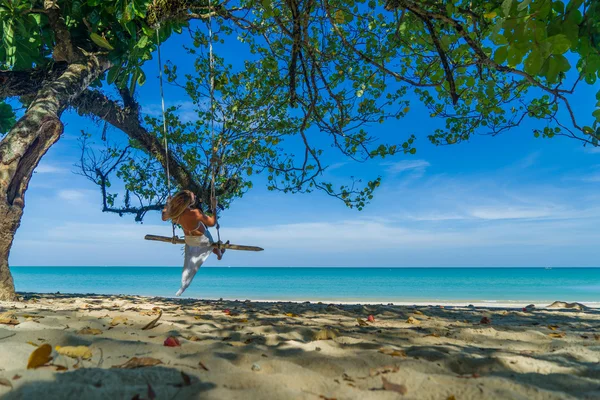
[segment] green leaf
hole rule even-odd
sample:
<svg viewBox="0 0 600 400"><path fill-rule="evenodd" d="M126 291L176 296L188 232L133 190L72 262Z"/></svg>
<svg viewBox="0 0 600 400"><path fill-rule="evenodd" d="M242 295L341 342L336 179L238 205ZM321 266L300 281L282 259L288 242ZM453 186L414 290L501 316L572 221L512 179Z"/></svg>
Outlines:
<svg viewBox="0 0 600 400"><path fill-rule="evenodd" d="M149 40L148 36L144 36L141 36L138 42L135 47L138 48L142 49L146 47L148 45L149 41Z"/></svg>
<svg viewBox="0 0 600 400"><path fill-rule="evenodd" d="M524 0L524 1L520 3L517 7L517 10L520 11L521 11L527 8L531 2L531 0Z"/></svg>
<svg viewBox="0 0 600 400"><path fill-rule="evenodd" d="M13 109L9 104L0 101L0 135L3 135L10 131L16 122L16 116Z"/></svg>
<svg viewBox="0 0 600 400"><path fill-rule="evenodd" d="M91 33L90 36L91 40L97 45L102 48L104 48L110 50L114 50L114 49L106 39L99 35L95 33Z"/></svg>
<svg viewBox="0 0 600 400"><path fill-rule="evenodd" d="M538 49L533 49L532 51L525 60L524 65L525 72L531 75L537 75L540 71L544 61Z"/></svg>
<svg viewBox="0 0 600 400"><path fill-rule="evenodd" d="M595 110L592 114L596 119L596 120L600 122L600 109L596 109L598 110Z"/></svg>
<svg viewBox="0 0 600 400"><path fill-rule="evenodd" d="M109 84L113 84L116 80L118 76L120 70L120 66L112 66L114 67L110 68L107 74L107 81Z"/></svg>
<svg viewBox="0 0 600 400"><path fill-rule="evenodd" d="M497 48L496 52L494 54L493 59L496 63L501 64L502 64L506 61L508 54L507 46L502 46Z"/></svg>
<svg viewBox="0 0 600 400"><path fill-rule="evenodd" d="M139 73L137 80L138 85L143 86L146 81L146 76L142 69L138 69Z"/></svg>
<svg viewBox="0 0 600 400"><path fill-rule="evenodd" d="M567 37L567 36L563 34L559 34L547 38L545 42L550 44L550 50L551 54L562 54L566 52L570 49L571 45L571 41Z"/></svg>
<svg viewBox="0 0 600 400"><path fill-rule="evenodd" d="M504 16L507 17L510 15L511 5L512 7L513 0L504 0L501 7L503 12Z"/></svg>

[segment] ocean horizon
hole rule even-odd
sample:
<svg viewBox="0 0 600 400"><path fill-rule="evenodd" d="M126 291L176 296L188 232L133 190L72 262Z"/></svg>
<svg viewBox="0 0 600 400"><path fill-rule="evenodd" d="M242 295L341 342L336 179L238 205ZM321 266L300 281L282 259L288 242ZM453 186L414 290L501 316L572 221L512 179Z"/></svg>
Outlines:
<svg viewBox="0 0 600 400"><path fill-rule="evenodd" d="M571 302L575 301L593 306L600 305L600 268L588 267L331 267L202 267L182 298L190 298L242 300L389 303L486 303L494 304L549 303L557 300ZM18 292L130 295L173 297L179 287L181 267L140 266L48 267L19 266L11 268Z"/></svg>

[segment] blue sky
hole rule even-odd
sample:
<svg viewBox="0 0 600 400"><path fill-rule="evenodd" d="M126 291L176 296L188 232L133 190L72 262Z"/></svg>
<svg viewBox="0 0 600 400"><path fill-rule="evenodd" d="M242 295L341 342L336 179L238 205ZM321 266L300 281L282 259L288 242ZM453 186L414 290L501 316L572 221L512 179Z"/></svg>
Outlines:
<svg viewBox="0 0 600 400"><path fill-rule="evenodd" d="M362 212L348 209L339 201L323 194L291 195L269 192L259 184L221 216L222 237L235 243L258 245L266 249L263 253L229 252L221 263L211 258L206 265L257 266L600 266L600 149L583 148L580 143L566 138L534 139L530 123L496 138L480 136L460 145L441 147L430 145L425 136L443 121L430 118L425 110L413 103L407 118L373 127L373 134L386 140L404 141L411 133L417 136L417 154L353 165L333 153L329 158L334 166L326 174L335 182L343 183L352 175L368 177L382 176L383 182L372 203ZM182 261L182 247L142 240L146 233L170 235L170 226L160 220L158 213L148 215L143 224L134 223L133 218L101 213L99 189L84 178L72 173L79 154L77 139L83 128L99 134L103 128L68 112L64 137L44 157L29 187L24 217L11 252L10 265L43 265L179 266ZM160 104L155 60L146 66L148 83L138 90L138 99L146 112L157 114ZM600 85L582 86L573 100L578 117L589 118L596 102L594 96ZM191 65L181 46L185 37L176 37L163 46L163 59L175 61L181 70ZM178 89L166 86L167 105L180 104L182 113L193 117L193 108ZM240 48L230 45L216 48L225 57L237 57ZM119 132L110 131L109 135L119 138Z"/></svg>

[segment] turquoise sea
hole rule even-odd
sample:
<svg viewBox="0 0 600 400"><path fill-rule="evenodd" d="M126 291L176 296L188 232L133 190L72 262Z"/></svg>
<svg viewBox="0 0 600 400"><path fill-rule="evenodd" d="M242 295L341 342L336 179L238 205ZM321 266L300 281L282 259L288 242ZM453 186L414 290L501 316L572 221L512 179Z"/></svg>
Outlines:
<svg viewBox="0 0 600 400"><path fill-rule="evenodd" d="M575 301L587 303L600 303L600 268L343 268L315 268L203 267L198 273L183 297L211 299L294 300L298 301L349 302L478 302L519 303L528 302ZM179 286L181 269L173 267L12 267L16 287L18 292L120 294L173 297Z"/></svg>

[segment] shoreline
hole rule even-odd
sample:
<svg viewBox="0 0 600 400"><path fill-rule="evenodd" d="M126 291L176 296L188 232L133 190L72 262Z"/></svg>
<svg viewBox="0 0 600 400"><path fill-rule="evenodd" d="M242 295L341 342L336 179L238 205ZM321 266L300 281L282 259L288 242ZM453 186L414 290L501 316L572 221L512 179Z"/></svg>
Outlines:
<svg viewBox="0 0 600 400"><path fill-rule="evenodd" d="M421 307L432 306L436 306L466 308L470 306L485 308L497 308L520 309L532 304L539 309L545 309L555 301L563 301L569 303L578 303L590 308L595 309L600 308L600 301L596 302L582 301L566 301L563 299L556 299L551 301L529 300L434 300L400 301L374 300L358 300L306 299L280 299L222 298L216 299L193 297L183 297L137 294L109 293L77 293L47 292L17 292L17 295L22 296L40 295L51 296L55 295L62 296L78 297L95 296L101 297L106 296L117 296L138 297L152 299L160 299L176 301L200 301L213 302L222 301L235 302L272 303L310 304L361 305L400 306L417 306Z"/></svg>

